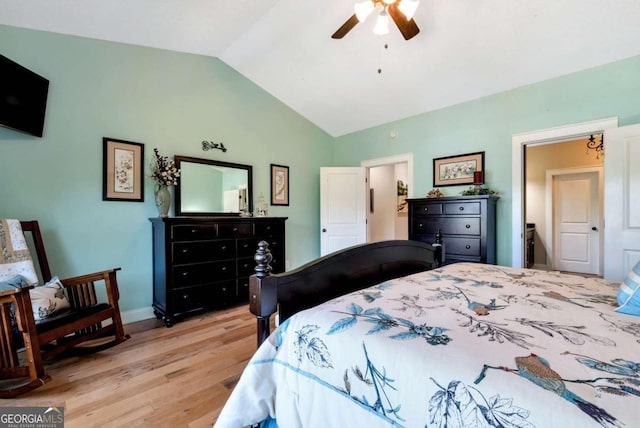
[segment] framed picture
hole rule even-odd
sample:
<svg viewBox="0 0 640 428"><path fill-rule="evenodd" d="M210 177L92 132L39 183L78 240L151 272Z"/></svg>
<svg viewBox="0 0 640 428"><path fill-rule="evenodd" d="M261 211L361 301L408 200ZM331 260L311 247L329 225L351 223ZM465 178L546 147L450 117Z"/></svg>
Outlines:
<svg viewBox="0 0 640 428"><path fill-rule="evenodd" d="M484 152L472 153L433 159L433 187L441 187L474 183L474 172L480 172L484 171Z"/></svg>
<svg viewBox="0 0 640 428"><path fill-rule="evenodd" d="M103 200L108 201L125 201L144 202L144 195L143 165L144 157L144 144L126 141L105 137L103 140Z"/></svg>
<svg viewBox="0 0 640 428"><path fill-rule="evenodd" d="M271 205L280 205L289 206L289 167L281 165L271 164Z"/></svg>

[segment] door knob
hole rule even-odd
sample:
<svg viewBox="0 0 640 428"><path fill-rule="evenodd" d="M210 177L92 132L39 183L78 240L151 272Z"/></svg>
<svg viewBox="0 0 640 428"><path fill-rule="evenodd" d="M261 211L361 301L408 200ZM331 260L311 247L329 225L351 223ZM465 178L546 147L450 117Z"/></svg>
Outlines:
<svg viewBox="0 0 640 428"><path fill-rule="evenodd" d="M598 228L594 226L590 229L593 231L597 231L598 229Z"/></svg>
<svg viewBox="0 0 640 428"><path fill-rule="evenodd" d="M323 233L327 231L326 228L323 228L322 231Z"/></svg>

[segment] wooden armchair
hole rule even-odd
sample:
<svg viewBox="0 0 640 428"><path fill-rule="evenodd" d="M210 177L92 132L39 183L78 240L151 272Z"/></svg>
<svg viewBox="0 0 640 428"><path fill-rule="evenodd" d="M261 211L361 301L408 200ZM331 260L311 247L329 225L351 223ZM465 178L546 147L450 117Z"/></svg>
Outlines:
<svg viewBox="0 0 640 428"><path fill-rule="evenodd" d="M44 373L43 360L67 351L75 351L85 353L98 351L122 342L130 338L124 332L118 304L119 296L116 273L121 268L117 268L61 280L70 303L70 309L38 321L34 319L29 291L30 287L0 292L0 398L14 397L42 385L51 378ZM20 221L24 233L31 233L43 281L48 281L52 278L37 221ZM103 283L106 289L107 303L98 303L95 284ZM13 305L16 320L12 322L11 309ZM19 354L23 349L24 355Z"/></svg>

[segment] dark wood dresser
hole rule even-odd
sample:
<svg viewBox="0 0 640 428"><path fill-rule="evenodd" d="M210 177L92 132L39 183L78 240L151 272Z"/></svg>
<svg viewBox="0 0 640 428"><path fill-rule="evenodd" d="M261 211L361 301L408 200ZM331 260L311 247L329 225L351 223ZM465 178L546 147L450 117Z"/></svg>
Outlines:
<svg viewBox="0 0 640 428"><path fill-rule="evenodd" d="M408 199L409 209L409 239L433 244L435 232L439 229L443 235L445 259L444 264L466 261L496 264L496 204L499 197L487 195L473 196Z"/></svg>
<svg viewBox="0 0 640 428"><path fill-rule="evenodd" d="M253 274L256 264L253 258L260 240L268 241L273 258L271 264L274 274L285 271L285 217L257 217L245 218L237 217L178 217L150 218L153 229L153 313L169 327L175 322L176 318L198 311L222 308L249 302L249 276Z"/></svg>

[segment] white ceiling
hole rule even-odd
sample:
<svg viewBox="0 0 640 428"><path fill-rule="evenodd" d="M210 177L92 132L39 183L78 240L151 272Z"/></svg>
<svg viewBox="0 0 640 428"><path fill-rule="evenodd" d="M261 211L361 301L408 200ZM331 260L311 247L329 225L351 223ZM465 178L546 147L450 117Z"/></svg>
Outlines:
<svg viewBox="0 0 640 428"><path fill-rule="evenodd" d="M357 26L340 41L329 38L353 12L353 0L0 0L0 23L15 26L219 57L223 61L334 137L477 98L640 54L640 0L422 0L414 19L422 31L410 41L405 41L392 23L389 36L372 35L373 16Z"/></svg>

